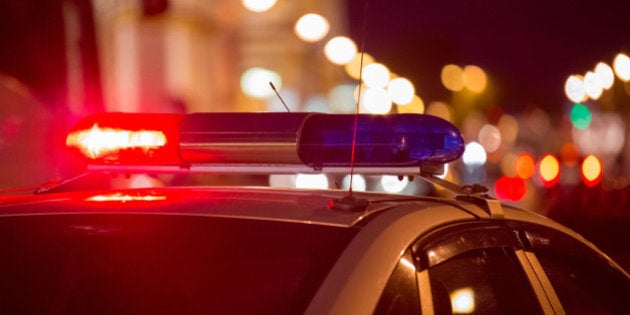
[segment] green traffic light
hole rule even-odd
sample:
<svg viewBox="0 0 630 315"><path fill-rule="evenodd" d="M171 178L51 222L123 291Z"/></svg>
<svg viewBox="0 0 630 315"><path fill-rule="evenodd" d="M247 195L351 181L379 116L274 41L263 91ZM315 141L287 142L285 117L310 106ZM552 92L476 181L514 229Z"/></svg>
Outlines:
<svg viewBox="0 0 630 315"><path fill-rule="evenodd" d="M572 123L575 128L582 130L586 129L590 125L592 118L592 116L589 108L583 104L577 103L572 108L570 112L570 118Z"/></svg>

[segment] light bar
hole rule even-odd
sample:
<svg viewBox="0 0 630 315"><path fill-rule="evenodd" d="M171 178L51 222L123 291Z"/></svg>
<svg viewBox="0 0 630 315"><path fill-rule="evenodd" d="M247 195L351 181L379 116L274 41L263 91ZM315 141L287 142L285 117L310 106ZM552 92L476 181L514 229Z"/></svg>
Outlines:
<svg viewBox="0 0 630 315"><path fill-rule="evenodd" d="M356 124L355 165L362 166L384 167L422 165L442 165L460 157L464 151L463 139L456 127L444 120L434 116L414 114L397 114L395 115L358 115ZM329 115L322 114L309 116L302 126L298 144L298 153L301 160L306 164L314 166L342 166L349 165L351 159L356 115Z"/></svg>
<svg viewBox="0 0 630 315"><path fill-rule="evenodd" d="M179 142L179 124L185 115L162 114L104 113L91 116L81 121L74 126L66 138L66 146L78 151L93 163L116 164L133 164L137 165L150 164L181 164L177 147Z"/></svg>
<svg viewBox="0 0 630 315"><path fill-rule="evenodd" d="M267 170L271 173L296 173L311 169L315 172L338 171L350 167L353 147L353 138L356 118L356 142L354 146L354 165L357 169L370 173L396 174L400 171L417 173L421 169L439 169L442 165L460 157L464 150L464 142L456 127L444 120L433 116L414 114L374 115L365 114L347 115L303 113L204 113L183 115L165 114L137 114L108 113L91 116L80 122L73 128L66 141L67 146L81 153L87 160L92 169L104 170L110 168L128 171L154 170L162 167L171 170L215 172L220 169L232 173L235 169L254 170L254 174Z"/></svg>

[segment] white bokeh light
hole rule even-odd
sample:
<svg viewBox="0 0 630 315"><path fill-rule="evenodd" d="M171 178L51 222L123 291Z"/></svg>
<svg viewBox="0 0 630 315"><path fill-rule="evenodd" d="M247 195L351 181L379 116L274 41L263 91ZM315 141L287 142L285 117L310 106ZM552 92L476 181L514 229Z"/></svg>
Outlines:
<svg viewBox="0 0 630 315"><path fill-rule="evenodd" d="M364 177L361 175L355 174L353 175L352 176L352 190L355 191L365 191L367 187L366 181ZM350 185L350 175L347 175L343 177L341 188L344 189L349 189Z"/></svg>
<svg viewBox="0 0 630 315"><path fill-rule="evenodd" d="M326 175L322 174L298 174L295 180L295 184L296 188L317 189L328 189L329 185Z"/></svg>
<svg viewBox="0 0 630 315"><path fill-rule="evenodd" d="M365 90L362 96L362 103L365 109L368 113L377 114L386 114L391 110L392 104L391 98L389 94L383 89L377 89L369 88Z"/></svg>
<svg viewBox="0 0 630 315"><path fill-rule="evenodd" d="M613 62L613 67L616 74L619 79L625 82L626 81L630 80L630 57L622 53L619 53L615 58Z"/></svg>
<svg viewBox="0 0 630 315"><path fill-rule="evenodd" d="M386 175L381 177L380 184L384 191L391 193L400 193L406 188L409 183L409 181L406 176L401 179L397 176Z"/></svg>
<svg viewBox="0 0 630 315"><path fill-rule="evenodd" d="M275 95L273 90L268 83L272 81L276 89L280 90L282 86L282 81L279 74L270 70L258 67L254 67L245 71L241 77L241 87L244 93L250 96L258 98L266 98Z"/></svg>
<svg viewBox="0 0 630 315"><path fill-rule="evenodd" d="M274 6L276 4L277 0L242 0L242 5L243 3L244 7L251 11L258 12L263 12L268 10Z"/></svg>
<svg viewBox="0 0 630 315"><path fill-rule="evenodd" d="M339 36L328 41L324 48L325 54L329 61L335 64L342 65L349 63L353 60L357 53L357 47L355 43L350 38Z"/></svg>
<svg viewBox="0 0 630 315"><path fill-rule="evenodd" d="M470 166L482 166L486 163L487 157L486 151L482 145L474 141L469 143L465 146L465 150L463 154L462 159L465 165Z"/></svg>
<svg viewBox="0 0 630 315"><path fill-rule="evenodd" d="M614 73L611 67L605 63L601 62L599 63L598 63L595 69L595 73L603 88L607 90L611 88L614 82Z"/></svg>
<svg viewBox="0 0 630 315"><path fill-rule="evenodd" d="M320 40L324 38L328 32L330 28L329 23L323 16L316 14L311 13L303 16L297 21L295 25L294 30L297 36L301 39L308 42L315 42Z"/></svg>
<svg viewBox="0 0 630 315"><path fill-rule="evenodd" d="M378 63L373 63L368 65L363 68L362 79L366 86L377 89L383 89L389 84L390 78L390 72L388 68L382 64Z"/></svg>
<svg viewBox="0 0 630 315"><path fill-rule="evenodd" d="M580 103L586 99L586 92L584 88L584 84L582 79L576 75L571 75L567 80L565 84L565 94L572 102L576 103Z"/></svg>
<svg viewBox="0 0 630 315"><path fill-rule="evenodd" d="M590 71L585 74L584 80L584 88L586 93L591 99L596 100L602 95L603 91L603 85L600 81L597 75L593 72Z"/></svg>
<svg viewBox="0 0 630 315"><path fill-rule="evenodd" d="M387 90L389 93L393 102L399 105L406 105L411 103L414 97L415 93L415 89L413 85L409 80L405 78L399 77L400 78L395 78L390 81Z"/></svg>

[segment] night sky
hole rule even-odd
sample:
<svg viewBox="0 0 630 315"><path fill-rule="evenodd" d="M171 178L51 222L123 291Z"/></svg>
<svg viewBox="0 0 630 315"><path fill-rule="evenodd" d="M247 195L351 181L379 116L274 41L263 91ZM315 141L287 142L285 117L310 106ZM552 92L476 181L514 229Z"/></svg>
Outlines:
<svg viewBox="0 0 630 315"><path fill-rule="evenodd" d="M559 110L568 101L564 95L564 84L567 77L574 73L583 75L601 61L611 64L615 55L620 52L630 53L630 2L614 0L592 1L512 1L490 0L482 1L348 0L349 28L351 36L360 46L363 39L366 51L399 75L409 77L414 83L418 93L425 101L448 101L451 95L440 83L440 70L445 65L451 63L461 66L472 64L482 67L497 86L498 95L493 101L508 110L515 110L527 104L534 104L553 112ZM364 28L364 11L367 17Z"/></svg>

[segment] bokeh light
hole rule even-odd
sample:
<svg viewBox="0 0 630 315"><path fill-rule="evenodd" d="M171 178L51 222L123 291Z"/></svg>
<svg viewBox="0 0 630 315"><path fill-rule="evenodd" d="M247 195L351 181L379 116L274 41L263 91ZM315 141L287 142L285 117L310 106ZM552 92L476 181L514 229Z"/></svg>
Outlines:
<svg viewBox="0 0 630 315"><path fill-rule="evenodd" d="M363 176L358 174L354 174L353 176L352 174L352 190L355 191L365 191L367 187L366 181L364 177ZM350 187L350 175L346 175L342 180L342 183L341 188L345 190L349 189Z"/></svg>
<svg viewBox="0 0 630 315"><path fill-rule="evenodd" d="M595 73L599 81L603 88L607 90L611 88L614 82L615 76L613 71L611 67L605 63L601 62L600 61L595 68Z"/></svg>
<svg viewBox="0 0 630 315"><path fill-rule="evenodd" d="M396 108L398 113L411 113L422 114L425 112L425 108L423 100L418 96L414 95L412 100L409 104L403 105L398 105Z"/></svg>
<svg viewBox="0 0 630 315"><path fill-rule="evenodd" d="M560 173L560 166L558 161L556 157L550 154L546 154L540 161L538 169L539 173L539 177L541 181L545 187L550 187L556 184L558 181Z"/></svg>
<svg viewBox="0 0 630 315"><path fill-rule="evenodd" d="M592 118L591 123L588 129L582 130L575 128L572 131L573 140L580 152L602 156L609 156L614 157L621 153L624 146L626 137L626 128L624 120L618 113L609 112L605 113L597 112L592 112Z"/></svg>
<svg viewBox="0 0 630 315"><path fill-rule="evenodd" d="M565 84L565 94L572 102L577 103L584 101L586 98L586 93L583 80L580 76L575 75L571 75L567 80Z"/></svg>
<svg viewBox="0 0 630 315"><path fill-rule="evenodd" d="M599 99L603 92L603 86L598 77L594 72L588 71L585 76L583 81L584 85L584 88L587 95L594 100Z"/></svg>
<svg viewBox="0 0 630 315"><path fill-rule="evenodd" d="M276 4L277 0L242 0L242 5L249 10L256 12L263 12L268 10L274 6Z"/></svg>
<svg viewBox="0 0 630 315"><path fill-rule="evenodd" d="M506 114L501 117L498 122L497 126L500 132L503 143L510 144L515 142L518 135L519 128L517 119L515 117Z"/></svg>
<svg viewBox="0 0 630 315"><path fill-rule="evenodd" d="M443 102L431 102L427 108L426 109L426 114L438 117L448 121L451 121L451 110L449 105Z"/></svg>
<svg viewBox="0 0 630 315"><path fill-rule="evenodd" d="M486 124L480 129L478 137L479 143L485 148L486 152L491 153L496 151L500 147L501 143L501 134L498 128L490 124Z"/></svg>
<svg viewBox="0 0 630 315"><path fill-rule="evenodd" d="M323 174L298 174L295 180L295 184L296 188L315 189L328 189L329 185L327 177Z"/></svg>
<svg viewBox="0 0 630 315"><path fill-rule="evenodd" d="M328 41L324 48L325 54L328 60L335 64L344 65L352 61L355 57L357 53L357 47L354 41L349 38L343 36L335 37Z"/></svg>
<svg viewBox="0 0 630 315"><path fill-rule="evenodd" d="M441 79L442 83L448 90L456 92L462 91L464 87L464 78L463 69L456 65L451 64L444 66L441 72Z"/></svg>
<svg viewBox="0 0 630 315"><path fill-rule="evenodd" d="M329 22L322 16L314 13L310 13L301 17L296 23L294 29L295 34L301 39L308 42L316 42L324 38L328 32L330 27Z"/></svg>
<svg viewBox="0 0 630 315"><path fill-rule="evenodd" d="M473 167L482 166L486 163L487 159L487 155L485 150L482 145L475 141L469 143L465 146L465 150L462 157L462 160L465 165Z"/></svg>
<svg viewBox="0 0 630 315"><path fill-rule="evenodd" d="M582 130L586 129L590 125L592 118L591 112L589 108L582 104L578 103L573 106L570 112L570 118L571 122L575 128Z"/></svg>
<svg viewBox="0 0 630 315"><path fill-rule="evenodd" d="M393 102L399 105L404 105L409 104L413 101L415 94L415 89L412 83L407 79L402 77L398 77L391 80L387 88Z"/></svg>
<svg viewBox="0 0 630 315"><path fill-rule="evenodd" d="M360 78L362 68L375 62L373 57L367 53L358 52L352 60L348 63L343 66L347 74L352 78L356 80Z"/></svg>
<svg viewBox="0 0 630 315"><path fill-rule="evenodd" d="M588 155L582 163L581 169L581 173L583 181L587 186L592 187L596 185L601 181L603 170L602 165L600 161L596 156L592 155Z"/></svg>
<svg viewBox="0 0 630 315"><path fill-rule="evenodd" d="M363 68L363 73L362 77L363 83L370 88L379 89L384 89L388 84L390 80L390 72L387 67L380 63L373 63L368 65Z"/></svg>
<svg viewBox="0 0 630 315"><path fill-rule="evenodd" d="M275 95L274 90L270 87L269 82L273 83L276 89L280 90L282 86L282 81L280 75L274 71L258 67L253 67L244 72L241 77L241 88L244 93L250 96L258 98L266 98Z"/></svg>
<svg viewBox="0 0 630 315"><path fill-rule="evenodd" d="M525 195L527 190L525 183L523 179L519 177L513 177L501 176L495 183L495 191L496 195L499 199L504 200L518 201L522 199Z"/></svg>
<svg viewBox="0 0 630 315"><path fill-rule="evenodd" d="M564 164L571 167L575 166L579 163L580 153L578 149L574 143L570 142L569 142L562 145L561 150L560 156Z"/></svg>
<svg viewBox="0 0 630 315"><path fill-rule="evenodd" d="M368 113L377 114L383 114L387 113L391 110L392 106L392 102L391 98L389 94L386 90L382 89L372 88L367 88L363 94L363 101L362 103L365 109Z"/></svg>
<svg viewBox="0 0 630 315"><path fill-rule="evenodd" d="M514 163L514 169L517 177L526 180L531 178L535 174L536 168L536 164L535 160L531 154L527 153L521 153L516 159Z"/></svg>
<svg viewBox="0 0 630 315"><path fill-rule="evenodd" d="M486 74L483 69L477 66L471 65L466 65L463 70L463 78L464 86L472 92L479 93L483 92L486 87L487 83L487 78Z"/></svg>
<svg viewBox="0 0 630 315"><path fill-rule="evenodd" d="M409 181L407 177L400 178L397 176L386 175L381 177L380 183L383 190L390 193L400 193L406 188L409 183Z"/></svg>
<svg viewBox="0 0 630 315"><path fill-rule="evenodd" d="M613 62L613 67L616 74L619 79L625 82L626 81L630 80L630 57L629 57L623 53L619 53L615 58Z"/></svg>
<svg viewBox="0 0 630 315"><path fill-rule="evenodd" d="M333 113L354 113L356 107L355 90L358 86L354 84L342 84L334 87L328 94L328 101L330 108Z"/></svg>

